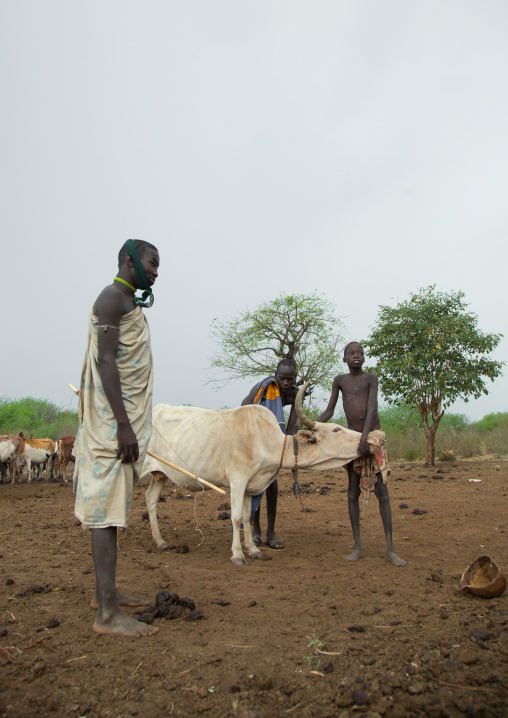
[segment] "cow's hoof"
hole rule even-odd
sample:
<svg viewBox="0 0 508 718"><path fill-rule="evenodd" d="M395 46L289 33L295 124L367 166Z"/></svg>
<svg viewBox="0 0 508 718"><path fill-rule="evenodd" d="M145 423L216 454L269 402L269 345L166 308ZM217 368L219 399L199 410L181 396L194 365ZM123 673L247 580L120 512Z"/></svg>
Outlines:
<svg viewBox="0 0 508 718"><path fill-rule="evenodd" d="M247 564L247 562L245 558L243 557L233 557L231 558L231 562L233 565L237 565L239 566Z"/></svg>
<svg viewBox="0 0 508 718"><path fill-rule="evenodd" d="M251 550L253 551L249 551L249 556L253 559L258 559L262 560L264 559L264 555L262 551L258 550Z"/></svg>
<svg viewBox="0 0 508 718"><path fill-rule="evenodd" d="M157 546L158 550L166 550L170 548L170 545L166 542L164 541Z"/></svg>

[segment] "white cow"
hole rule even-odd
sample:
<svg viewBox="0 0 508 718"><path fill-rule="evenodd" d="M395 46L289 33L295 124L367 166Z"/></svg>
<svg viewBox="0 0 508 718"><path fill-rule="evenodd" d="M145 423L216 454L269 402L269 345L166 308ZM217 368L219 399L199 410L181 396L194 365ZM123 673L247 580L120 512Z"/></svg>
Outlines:
<svg viewBox="0 0 508 718"><path fill-rule="evenodd" d="M0 436L0 469L2 477L5 475L4 463L10 463L17 458L21 444L21 439L11 434Z"/></svg>
<svg viewBox="0 0 508 718"><path fill-rule="evenodd" d="M21 431L20 436L22 443L20 448L19 455L25 459L27 465L28 475L28 482L30 482L32 477L31 473L31 465L34 464L38 465L46 462L55 454L56 445L54 441L48 438L38 439L29 439L23 436ZM46 481L51 470L47 465L46 472Z"/></svg>
<svg viewBox="0 0 508 718"><path fill-rule="evenodd" d="M240 541L240 527L243 521L245 547L252 558L262 558L263 554L253 542L251 527L251 496L262 493L275 480L280 468L295 468L293 437L283 435L274 414L260 405L250 405L224 411L214 411L192 407L175 407L160 404L153 409L153 428L148 450L218 486L230 488L233 535L231 563L239 565L246 563ZM302 386L295 401L297 415L308 430L299 431L295 437L298 447L298 466L315 470L329 470L342 466L358 456L358 446L361 434L334 424L319 423L306 417L303 411L302 402L308 383ZM153 536L158 548L168 548L161 535L157 518L157 503L164 483L169 477L176 485L191 491L203 490L201 484L147 455L141 475L153 474L145 495ZM369 441L375 453L382 432L376 432L376 436L369 435Z"/></svg>

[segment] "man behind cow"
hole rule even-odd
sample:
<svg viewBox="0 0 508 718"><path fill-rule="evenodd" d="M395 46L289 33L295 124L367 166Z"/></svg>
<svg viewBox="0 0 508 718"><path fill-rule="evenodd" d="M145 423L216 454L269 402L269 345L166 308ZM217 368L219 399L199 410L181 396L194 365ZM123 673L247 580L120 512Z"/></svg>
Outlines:
<svg viewBox="0 0 508 718"><path fill-rule="evenodd" d="M76 462L74 476L76 496L75 514L85 527L90 528L96 579L96 592L91 606L98 609L93 627L96 632L135 636L153 634L157 630L131 618L122 612L120 605L136 606L147 605L145 601L121 594L116 587L117 527L127 527L132 498L133 485L145 457L151 430L153 372L149 328L141 308L153 304L152 286L158 276L159 254L155 246L140 240L128 240L120 251L118 273L113 282L104 289L97 298L89 316L88 345L81 380L79 410L80 424L75 447ZM145 290L141 299L134 297L137 289Z"/></svg>
<svg viewBox="0 0 508 718"><path fill-rule="evenodd" d="M292 359L283 359L278 363L275 375L268 377L253 387L247 397L242 401L241 405L259 404L269 409L276 417L282 432L289 435L294 434L297 420L294 404L298 389L295 385L296 375L296 365ZM267 524L266 545L275 550L280 550L284 548L284 543L275 537L275 527L278 493L278 483L276 479L265 491L267 507ZM253 540L257 547L261 544L260 511L260 505L258 505L253 515ZM290 415L286 426L283 406L291 405Z"/></svg>
<svg viewBox="0 0 508 718"><path fill-rule="evenodd" d="M339 391L342 391L343 405L349 429L361 432L361 438L358 449L361 458L347 464L349 481L348 494L348 507L355 543L354 551L346 557L346 561L356 561L364 555L360 534L360 521L359 498L362 492L367 503L370 487L369 465L371 454L367 440L368 432L381 429L377 402L378 384L377 375L363 372L362 368L365 359L362 345L356 342L351 342L345 347L343 360L349 368L349 374L338 375L333 382L331 396L327 408L317 420L326 423L332 416L337 402ZM376 455L375 492L379 502L380 512L384 528L386 543L386 558L396 566L403 566L407 562L395 554L392 538L392 517L390 500L387 487L382 474L387 474L386 450L379 450Z"/></svg>

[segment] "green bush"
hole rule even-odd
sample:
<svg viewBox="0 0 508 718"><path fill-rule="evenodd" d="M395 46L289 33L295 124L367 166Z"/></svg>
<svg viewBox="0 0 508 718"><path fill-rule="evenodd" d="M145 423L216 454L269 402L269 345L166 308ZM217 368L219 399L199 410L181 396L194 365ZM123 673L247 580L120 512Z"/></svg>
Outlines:
<svg viewBox="0 0 508 718"><path fill-rule="evenodd" d="M497 429L505 430L508 429L508 413L502 413L492 413L487 415L480 420L472 425L474 429L483 432L488 432Z"/></svg>
<svg viewBox="0 0 508 718"><path fill-rule="evenodd" d="M79 424L77 413L62 409L50 401L31 397L26 397L12 401L6 397L0 397L0 434L18 434L21 430L28 438L32 433L34 438L46 438L57 439L67 435L75 435Z"/></svg>

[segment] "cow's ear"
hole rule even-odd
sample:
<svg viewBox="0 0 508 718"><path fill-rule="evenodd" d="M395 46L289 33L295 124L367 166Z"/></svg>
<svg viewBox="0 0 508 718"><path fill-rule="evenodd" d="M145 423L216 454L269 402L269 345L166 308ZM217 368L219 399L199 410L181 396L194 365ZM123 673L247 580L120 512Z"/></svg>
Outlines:
<svg viewBox="0 0 508 718"><path fill-rule="evenodd" d="M297 439L303 443L317 443L316 435L313 431L305 430L300 430L297 434Z"/></svg>

